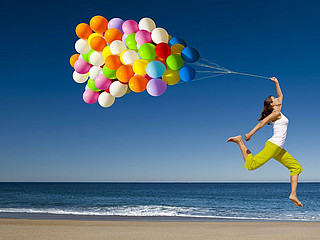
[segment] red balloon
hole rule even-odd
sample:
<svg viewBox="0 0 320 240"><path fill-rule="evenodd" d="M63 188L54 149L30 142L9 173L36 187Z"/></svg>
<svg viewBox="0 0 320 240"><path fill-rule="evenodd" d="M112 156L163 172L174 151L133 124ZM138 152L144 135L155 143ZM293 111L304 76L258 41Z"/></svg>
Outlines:
<svg viewBox="0 0 320 240"><path fill-rule="evenodd" d="M158 57L162 59L166 59L171 53L171 49L169 45L166 43L162 42L158 44L157 44L155 48L155 52Z"/></svg>

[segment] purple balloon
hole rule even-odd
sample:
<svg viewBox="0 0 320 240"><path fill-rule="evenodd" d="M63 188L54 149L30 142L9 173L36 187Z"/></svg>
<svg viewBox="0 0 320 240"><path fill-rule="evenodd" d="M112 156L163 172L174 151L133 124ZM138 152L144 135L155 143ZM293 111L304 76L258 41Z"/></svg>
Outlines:
<svg viewBox="0 0 320 240"><path fill-rule="evenodd" d="M87 89L83 94L83 99L86 103L91 104L93 104L97 102L98 98L100 93L99 92L95 92L89 89Z"/></svg>
<svg viewBox="0 0 320 240"><path fill-rule="evenodd" d="M147 87L147 92L152 96L160 96L166 91L167 85L162 79L158 78L154 79L152 79L148 82Z"/></svg>
<svg viewBox="0 0 320 240"><path fill-rule="evenodd" d="M122 26L124 22L125 21L120 18L114 18L110 20L108 24L108 29L113 28L115 28L119 30L123 33Z"/></svg>
<svg viewBox="0 0 320 240"><path fill-rule="evenodd" d="M128 20L124 22L122 26L123 32L128 35L132 33L136 33L139 29L138 23L136 21L132 20Z"/></svg>
<svg viewBox="0 0 320 240"><path fill-rule="evenodd" d="M139 46L145 43L151 43L152 41L151 37L151 33L145 30L139 30L135 35L135 39L137 43Z"/></svg>
<svg viewBox="0 0 320 240"><path fill-rule="evenodd" d="M103 73L101 73L96 77L95 82L95 86L99 89L104 90L108 89L113 81L112 80L105 77Z"/></svg>
<svg viewBox="0 0 320 240"><path fill-rule="evenodd" d="M83 74L88 73L91 67L91 65L82 59L79 59L75 62L74 67L75 71L80 74Z"/></svg>

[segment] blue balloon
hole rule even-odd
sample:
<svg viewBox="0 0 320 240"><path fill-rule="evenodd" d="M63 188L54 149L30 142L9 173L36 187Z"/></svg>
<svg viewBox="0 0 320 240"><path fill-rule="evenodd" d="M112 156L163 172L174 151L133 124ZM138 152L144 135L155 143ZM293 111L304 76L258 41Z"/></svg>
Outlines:
<svg viewBox="0 0 320 240"><path fill-rule="evenodd" d="M199 51L192 47L186 47L182 50L181 55L181 56L185 62L192 63L197 62L195 61L199 60L200 56Z"/></svg>
<svg viewBox="0 0 320 240"><path fill-rule="evenodd" d="M186 47L187 45L186 41L184 39L177 37L172 37L169 41L169 43L168 43L170 47L175 44L181 44Z"/></svg>
<svg viewBox="0 0 320 240"><path fill-rule="evenodd" d="M179 75L182 81L183 80L185 82L189 82L195 78L196 72L194 68L190 66L186 65L179 70Z"/></svg>
<svg viewBox="0 0 320 240"><path fill-rule="evenodd" d="M152 61L147 65L146 70L147 74L152 78L160 78L164 73L166 69L165 65L162 62L158 61Z"/></svg>

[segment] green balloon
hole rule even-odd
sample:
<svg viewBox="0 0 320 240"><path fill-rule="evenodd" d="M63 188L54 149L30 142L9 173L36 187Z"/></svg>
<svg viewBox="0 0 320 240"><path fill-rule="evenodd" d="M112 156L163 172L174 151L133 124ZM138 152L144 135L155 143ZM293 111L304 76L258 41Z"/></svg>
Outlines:
<svg viewBox="0 0 320 240"><path fill-rule="evenodd" d="M173 70L177 70L181 69L184 65L184 61L180 55L176 54L173 54L169 56L166 61L168 67Z"/></svg>
<svg viewBox="0 0 320 240"><path fill-rule="evenodd" d="M95 84L94 79L93 81L90 77L87 83L87 87L88 85L89 89L95 92L97 92L102 91L96 87Z"/></svg>
<svg viewBox="0 0 320 240"><path fill-rule="evenodd" d="M116 79L116 71L118 70L111 70L109 69L105 66L104 65L102 71L104 75L104 76L110 79Z"/></svg>
<svg viewBox="0 0 320 240"><path fill-rule="evenodd" d="M129 49L133 50L137 50L137 43L135 39L135 34L137 33L133 33L129 34L126 38L126 45L127 45Z"/></svg>
<svg viewBox="0 0 320 240"><path fill-rule="evenodd" d="M84 61L87 61L85 62L90 63L90 60L89 62L91 54L95 51L93 49L91 50L87 53L82 55Z"/></svg>
<svg viewBox="0 0 320 240"><path fill-rule="evenodd" d="M156 58L155 47L153 44L149 43L145 43L143 44L139 47L139 48L138 52L141 58L147 60L151 60Z"/></svg>

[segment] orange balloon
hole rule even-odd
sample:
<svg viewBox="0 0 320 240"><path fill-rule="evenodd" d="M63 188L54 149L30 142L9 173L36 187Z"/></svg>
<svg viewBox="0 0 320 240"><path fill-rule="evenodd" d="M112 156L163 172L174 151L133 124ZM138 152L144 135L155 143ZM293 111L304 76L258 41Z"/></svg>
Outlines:
<svg viewBox="0 0 320 240"><path fill-rule="evenodd" d="M115 40L122 40L122 37L123 35L121 31L115 28L111 28L107 30L104 35L105 39L109 45L110 44Z"/></svg>
<svg viewBox="0 0 320 240"><path fill-rule="evenodd" d="M103 50L107 45L106 41L105 40L102 36L95 36L90 40L89 44L92 49L99 52L102 52Z"/></svg>
<svg viewBox="0 0 320 240"><path fill-rule="evenodd" d="M137 76L133 76L129 81L129 86L132 91L137 93L142 92L146 89L148 81L146 78L140 75L135 75Z"/></svg>
<svg viewBox="0 0 320 240"><path fill-rule="evenodd" d="M116 55L110 55L106 58L105 63L106 67L111 70L115 70L119 68L121 65L122 67L122 63L120 59L120 56Z"/></svg>
<svg viewBox="0 0 320 240"><path fill-rule="evenodd" d="M163 63L165 66L166 67L167 67L166 60L164 59L162 59L158 57L157 58L156 56L155 61L159 61Z"/></svg>
<svg viewBox="0 0 320 240"><path fill-rule="evenodd" d="M77 61L80 55L78 54L73 54L70 58L70 64L73 68L76 61Z"/></svg>
<svg viewBox="0 0 320 240"><path fill-rule="evenodd" d="M84 39L88 39L88 37L92 34L92 30L88 24L84 23L81 23L77 25L76 30L76 35L80 38Z"/></svg>
<svg viewBox="0 0 320 240"><path fill-rule="evenodd" d="M94 16L90 21L90 26L92 30L98 33L104 33L108 28L108 20L105 18L101 16Z"/></svg>
<svg viewBox="0 0 320 240"><path fill-rule="evenodd" d="M117 69L116 76L119 81L123 83L128 83L130 79L134 76L134 72L132 68L132 66L128 65L123 65L121 66Z"/></svg>

